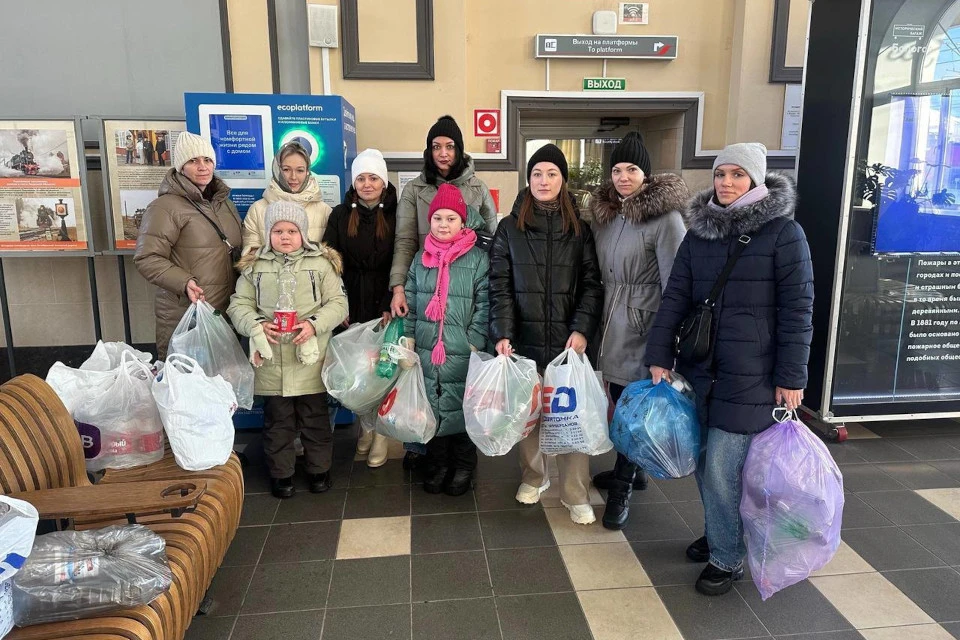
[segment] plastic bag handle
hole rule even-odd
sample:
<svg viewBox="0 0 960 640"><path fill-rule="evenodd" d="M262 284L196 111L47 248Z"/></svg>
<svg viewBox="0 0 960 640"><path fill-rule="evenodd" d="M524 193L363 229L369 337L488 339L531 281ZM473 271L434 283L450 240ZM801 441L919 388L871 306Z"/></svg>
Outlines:
<svg viewBox="0 0 960 640"><path fill-rule="evenodd" d="M778 423L782 423L790 421L800 421L795 410L790 410L784 407L777 407L773 409L772 414L773 419Z"/></svg>
<svg viewBox="0 0 960 640"><path fill-rule="evenodd" d="M153 378L153 373L150 367L139 359L131 351L125 350L121 353L120 362L120 368L125 374L129 375L139 370L146 375L148 380Z"/></svg>
<svg viewBox="0 0 960 640"><path fill-rule="evenodd" d="M194 374L203 369L196 360L184 354L169 354L165 363L169 366L173 366L183 373ZM176 367L177 363L181 367Z"/></svg>
<svg viewBox="0 0 960 640"><path fill-rule="evenodd" d="M398 344L386 344L384 347L389 355L393 358L399 360L403 359L412 360L419 364L420 362L420 358L416 352L401 346Z"/></svg>

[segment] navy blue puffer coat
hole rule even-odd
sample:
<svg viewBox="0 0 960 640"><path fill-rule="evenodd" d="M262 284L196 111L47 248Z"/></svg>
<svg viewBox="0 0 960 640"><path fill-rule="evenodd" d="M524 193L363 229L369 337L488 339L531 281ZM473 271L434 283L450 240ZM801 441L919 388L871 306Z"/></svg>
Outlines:
<svg viewBox="0 0 960 640"><path fill-rule="evenodd" d="M759 202L729 211L710 204L714 194L712 188L693 197L687 209L688 232L681 244L649 338L644 363L676 370L691 382L707 411L707 425L733 433L748 434L759 433L774 423L771 414L775 404L775 388L798 389L806 388L808 359L812 335L813 275L809 248L802 227L794 221L795 187L790 178L777 174L768 174L765 181L769 194ZM711 357L700 363L674 362L675 331L697 303L707 298L738 238L745 233L752 238L739 259L714 310L715 345Z"/></svg>

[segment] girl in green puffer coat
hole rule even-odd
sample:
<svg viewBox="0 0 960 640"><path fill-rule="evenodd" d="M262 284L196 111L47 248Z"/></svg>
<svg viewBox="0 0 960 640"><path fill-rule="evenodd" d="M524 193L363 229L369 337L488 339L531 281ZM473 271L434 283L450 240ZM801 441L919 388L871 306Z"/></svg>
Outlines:
<svg viewBox="0 0 960 640"><path fill-rule="evenodd" d="M293 202L277 201L266 207L264 230L267 243L256 252L247 254L238 264L241 274L227 312L239 334L250 337L251 361L255 368L255 394L265 396L263 442L274 495L283 499L294 495L293 477L296 456L294 441L299 430L303 445L310 491L320 493L329 489L332 482L329 471L332 463L333 437L321 371L327 344L333 329L347 317L348 305L341 278L341 257L331 248L310 242L307 214L301 206ZM281 274L292 274L292 308L296 313L295 333L290 340L284 340L274 319L281 296Z"/></svg>
<svg viewBox="0 0 960 640"><path fill-rule="evenodd" d="M488 318L488 294L487 283L489 263L487 254L476 246L476 232L464 226L467 218L467 206L459 190L453 185L441 184L430 206L430 233L424 241L424 248L416 254L407 276L405 293L411 307L404 321L404 336L412 340L422 366L427 396L438 421L437 435L426 444L431 471L423 486L426 492L458 496L469 490L477 461L476 448L465 432L463 401L470 354L485 347Z"/></svg>

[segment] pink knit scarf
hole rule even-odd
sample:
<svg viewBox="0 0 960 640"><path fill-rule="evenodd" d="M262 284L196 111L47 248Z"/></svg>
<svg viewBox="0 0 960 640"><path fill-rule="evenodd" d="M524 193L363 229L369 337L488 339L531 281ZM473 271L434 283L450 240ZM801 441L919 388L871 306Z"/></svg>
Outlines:
<svg viewBox="0 0 960 640"><path fill-rule="evenodd" d="M425 309L425 314L428 319L435 322L439 322L438 339L431 355L431 360L434 365L442 365L446 359L445 347L443 341L443 334L449 285L449 274L450 264L468 252L474 247L477 239L475 232L470 229L463 229L455 238L448 242L439 241L431 234L426 237L422 257L422 262L425 267L438 269L436 292Z"/></svg>

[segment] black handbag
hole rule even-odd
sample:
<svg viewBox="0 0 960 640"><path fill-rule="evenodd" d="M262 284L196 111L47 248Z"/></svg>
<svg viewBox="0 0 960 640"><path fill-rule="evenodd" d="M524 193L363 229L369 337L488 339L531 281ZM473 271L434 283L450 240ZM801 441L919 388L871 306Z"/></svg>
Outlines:
<svg viewBox="0 0 960 640"><path fill-rule="evenodd" d="M677 332L675 354L678 359L690 362L701 362L707 358L712 351L714 339L713 322L713 310L738 259L751 240L749 236L741 235L709 294L708 298L698 305L684 320Z"/></svg>

